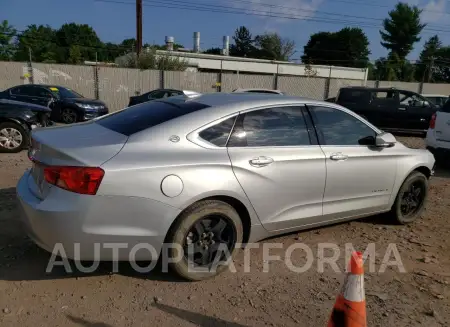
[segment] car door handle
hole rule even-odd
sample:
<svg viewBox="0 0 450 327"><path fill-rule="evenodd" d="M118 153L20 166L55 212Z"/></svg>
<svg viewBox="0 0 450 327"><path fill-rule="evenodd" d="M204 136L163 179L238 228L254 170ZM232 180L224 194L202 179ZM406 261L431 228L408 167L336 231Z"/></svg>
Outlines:
<svg viewBox="0 0 450 327"><path fill-rule="evenodd" d="M341 153L335 153L336 154L332 154L330 157L331 160L340 161L342 161L348 159L348 156Z"/></svg>
<svg viewBox="0 0 450 327"><path fill-rule="evenodd" d="M272 163L273 163L274 160L272 158L263 156L259 156L261 157L254 158L249 161L250 165L256 167L261 167L266 166Z"/></svg>
<svg viewBox="0 0 450 327"><path fill-rule="evenodd" d="M402 111L406 111L407 109L403 107L399 107L398 110Z"/></svg>
<svg viewBox="0 0 450 327"><path fill-rule="evenodd" d="M33 101L37 101L39 99L35 98L32 98Z"/></svg>

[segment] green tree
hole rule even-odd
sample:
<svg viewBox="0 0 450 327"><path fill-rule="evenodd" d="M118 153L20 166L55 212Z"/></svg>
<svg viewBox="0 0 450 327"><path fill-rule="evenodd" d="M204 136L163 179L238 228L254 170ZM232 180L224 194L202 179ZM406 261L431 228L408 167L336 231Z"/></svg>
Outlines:
<svg viewBox="0 0 450 327"><path fill-rule="evenodd" d="M442 43L437 35L434 35L427 40L424 45L419 57L419 61L417 62L416 69L416 79L420 81L427 81L433 79L433 75L431 69L432 64L433 66L433 61L435 60L438 53L442 46Z"/></svg>
<svg viewBox="0 0 450 327"><path fill-rule="evenodd" d="M295 42L289 39L283 38L277 33L266 33L262 35L258 35L255 39L255 44L257 48L257 57L259 58L273 60L284 61L288 61L295 51Z"/></svg>
<svg viewBox="0 0 450 327"><path fill-rule="evenodd" d="M442 47L436 52L436 59L433 66L432 75L432 81L436 83L450 83L450 46Z"/></svg>
<svg viewBox="0 0 450 327"><path fill-rule="evenodd" d="M11 26L7 20L3 20L0 24L0 60L11 60L13 57L15 49L15 45L13 43L13 38L14 40L16 34L16 30Z"/></svg>
<svg viewBox="0 0 450 327"><path fill-rule="evenodd" d="M250 32L245 26L240 26L242 27L237 28L233 37L234 43L230 47L230 55L237 57L252 57L255 51L254 41Z"/></svg>
<svg viewBox="0 0 450 327"><path fill-rule="evenodd" d="M162 54L157 54L157 49L153 47L141 53L138 59L135 52L128 54L122 57L117 59L116 62L120 67L133 68L146 69L163 70L180 71L184 71L188 66L187 61L182 58L168 55L168 54L160 55Z"/></svg>
<svg viewBox="0 0 450 327"><path fill-rule="evenodd" d="M77 45L80 50L80 55L79 57L80 61L84 61L88 60L93 61L96 59L96 52L98 60L99 58L98 54L101 53L104 48L103 44L92 27L86 24L69 23L61 26L56 33L56 42L58 46L57 53L57 61L63 63L67 62L68 58L70 58L70 52L71 46Z"/></svg>
<svg viewBox="0 0 450 327"><path fill-rule="evenodd" d="M22 33L18 35L17 42L17 50L15 54L14 59L18 61L29 61L29 52L31 52L32 61L39 62L55 62L56 60L57 44L56 46L55 31L49 25L40 25L38 26L33 24L28 26Z"/></svg>
<svg viewBox="0 0 450 327"><path fill-rule="evenodd" d="M77 64L81 63L82 59L81 58L81 51L79 46L77 45L71 45L69 49L69 57L67 61L68 63Z"/></svg>
<svg viewBox="0 0 450 327"><path fill-rule="evenodd" d="M212 47L214 48L210 48L204 51L202 52L206 54L221 55L222 53L222 49L218 47Z"/></svg>
<svg viewBox="0 0 450 327"><path fill-rule="evenodd" d="M368 66L370 52L368 39L364 32L359 28L351 28L347 27L335 32L321 32L311 35L309 40L304 49L304 53L302 57L302 62L323 65L336 65L350 67L364 68Z"/></svg>
<svg viewBox="0 0 450 327"><path fill-rule="evenodd" d="M401 2L396 5L395 9L389 12L389 18L384 19L383 24L384 30L380 31L380 33L382 40L381 45L393 53L396 53L401 60L404 60L409 53L413 50L414 43L418 42L421 38L419 36L426 24L421 24L420 17L422 11L415 6L411 6Z"/></svg>

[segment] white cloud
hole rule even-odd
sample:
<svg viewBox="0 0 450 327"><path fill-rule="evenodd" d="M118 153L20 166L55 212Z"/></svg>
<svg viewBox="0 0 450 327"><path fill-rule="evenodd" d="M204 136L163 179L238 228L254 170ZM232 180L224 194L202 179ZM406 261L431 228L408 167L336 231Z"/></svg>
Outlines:
<svg viewBox="0 0 450 327"><path fill-rule="evenodd" d="M438 22L442 19L443 19L446 14L446 0L431 0L431 1L426 4L426 5L421 8L423 8L423 12L421 16L421 21L424 23L434 23Z"/></svg>
<svg viewBox="0 0 450 327"><path fill-rule="evenodd" d="M227 1L227 5L231 5L236 8L247 10L249 10L249 14L255 14L255 17L259 17L265 19L282 23L284 23L295 20L289 18L299 19L302 20L314 17L317 10L324 0L286 0L282 2L275 2L274 4L270 4L270 0L253 0L251 1L245 1L241 2ZM275 17L270 17L270 15L277 16Z"/></svg>

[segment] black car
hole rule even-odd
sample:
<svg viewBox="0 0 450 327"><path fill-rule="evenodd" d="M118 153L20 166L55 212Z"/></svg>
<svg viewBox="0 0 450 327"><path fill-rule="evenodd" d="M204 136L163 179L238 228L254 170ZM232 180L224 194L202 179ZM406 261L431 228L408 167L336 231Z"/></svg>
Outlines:
<svg viewBox="0 0 450 327"><path fill-rule="evenodd" d="M51 109L47 107L33 104L5 99L0 99L0 151L12 153L18 152L27 147L29 143L30 133L34 128L45 127L53 124L50 120Z"/></svg>
<svg viewBox="0 0 450 327"><path fill-rule="evenodd" d="M108 108L104 102L97 100L84 98L83 96L68 88L59 86L30 84L15 86L0 93L0 98L5 98L39 105L46 106L52 109L51 119L55 121L60 121L66 124L89 120L104 115L108 113Z"/></svg>
<svg viewBox="0 0 450 327"><path fill-rule="evenodd" d="M149 101L175 96L183 95L190 96L188 95L198 94L197 92L184 90L166 89L158 89L139 95L130 97L129 103L128 106L130 106Z"/></svg>
<svg viewBox="0 0 450 327"><path fill-rule="evenodd" d="M340 89L335 101L338 104L350 109L381 129L403 132L413 132L426 133L432 116L436 111L438 107L419 94L415 92L393 88L346 87Z"/></svg>

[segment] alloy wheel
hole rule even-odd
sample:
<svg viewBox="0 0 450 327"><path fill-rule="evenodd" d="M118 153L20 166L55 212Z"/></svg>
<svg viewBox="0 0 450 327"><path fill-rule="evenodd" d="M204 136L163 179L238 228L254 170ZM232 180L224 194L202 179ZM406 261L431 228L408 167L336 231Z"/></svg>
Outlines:
<svg viewBox="0 0 450 327"><path fill-rule="evenodd" d="M15 149L21 146L23 141L23 137L21 132L15 128L9 127L8 128L4 128L0 130L0 146L6 149L10 150Z"/></svg>
<svg viewBox="0 0 450 327"><path fill-rule="evenodd" d="M62 120L64 123L69 124L75 123L77 119L77 113L70 109L64 109L61 114Z"/></svg>
<svg viewBox="0 0 450 327"><path fill-rule="evenodd" d="M421 208L424 202L425 196L425 192L424 185L419 181L417 181L412 183L404 193L403 193L401 201L401 205L400 209L402 214L405 218L410 217L416 214Z"/></svg>
<svg viewBox="0 0 450 327"><path fill-rule="evenodd" d="M195 223L188 232L185 239L184 250L185 257L194 267L210 267L215 264L228 260L229 254L233 251L236 244L237 234L234 224L228 217L220 215L210 215L202 218Z"/></svg>

